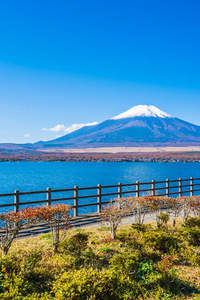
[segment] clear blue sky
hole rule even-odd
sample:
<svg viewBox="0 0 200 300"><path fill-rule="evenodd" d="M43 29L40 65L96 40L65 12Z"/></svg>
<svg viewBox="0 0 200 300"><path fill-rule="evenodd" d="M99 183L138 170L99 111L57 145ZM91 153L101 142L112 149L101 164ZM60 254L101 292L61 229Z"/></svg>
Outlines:
<svg viewBox="0 0 200 300"><path fill-rule="evenodd" d="M61 0L51 1L39 0L7 0L1 1L0 14L0 142L32 142L51 139L63 134L65 131L56 131L40 130L44 128L53 128L59 124L68 127L75 123L80 124L97 121L101 121L114 116L138 104L149 104L154 105L170 114L194 123L200 125L200 2L196 0L169 0L165 1L133 0L90 0Z"/></svg>

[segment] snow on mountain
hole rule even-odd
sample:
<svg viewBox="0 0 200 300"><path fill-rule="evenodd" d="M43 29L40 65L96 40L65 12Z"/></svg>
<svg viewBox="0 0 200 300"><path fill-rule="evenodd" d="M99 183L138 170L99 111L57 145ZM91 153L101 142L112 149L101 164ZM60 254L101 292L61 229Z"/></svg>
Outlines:
<svg viewBox="0 0 200 300"><path fill-rule="evenodd" d="M172 116L162 111L156 107L151 105L137 105L139 106L135 106L125 112L118 115L112 118L111 119L111 120L115 120L127 118L139 117L143 116L147 117L151 117L168 118L172 118Z"/></svg>

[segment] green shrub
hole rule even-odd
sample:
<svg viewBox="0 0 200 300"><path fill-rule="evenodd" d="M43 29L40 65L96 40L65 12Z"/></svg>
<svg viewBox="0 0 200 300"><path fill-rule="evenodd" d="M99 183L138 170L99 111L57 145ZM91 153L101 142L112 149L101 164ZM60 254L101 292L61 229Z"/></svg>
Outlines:
<svg viewBox="0 0 200 300"><path fill-rule="evenodd" d="M110 247L104 246L100 248L100 252L103 253L112 253L113 251Z"/></svg>
<svg viewBox="0 0 200 300"><path fill-rule="evenodd" d="M70 254L74 253L73 254L78 257L81 257L82 252L86 249L88 244L89 234L87 233L85 233L79 230L76 231L78 232L69 239L64 241L60 244L60 245L63 250Z"/></svg>
<svg viewBox="0 0 200 300"><path fill-rule="evenodd" d="M200 228L200 217L188 217L188 219L184 222L183 226L189 228L195 227L196 226Z"/></svg>
<svg viewBox="0 0 200 300"><path fill-rule="evenodd" d="M169 274L172 269L172 267L176 259L176 256L174 255L170 256L163 256L160 262L158 262L158 266L157 267L158 271L160 271L165 277L165 278L169 277Z"/></svg>
<svg viewBox="0 0 200 300"><path fill-rule="evenodd" d="M184 227L178 231L185 237L183 238L186 238L190 245L199 246L200 246L200 228L196 226L194 227Z"/></svg>
<svg viewBox="0 0 200 300"><path fill-rule="evenodd" d="M150 247L161 252L162 253L170 253L176 250L176 251L180 250L178 248L179 238L173 234L172 233L168 233L164 231L153 231L146 234L144 236L144 243L146 247Z"/></svg>
<svg viewBox="0 0 200 300"><path fill-rule="evenodd" d="M82 232L82 230L76 230L77 233L68 239L64 240L61 244L60 242L60 247L63 253L64 254L65 254L67 259L68 259L67 256L70 255L71 257L71 262L76 268L79 267L84 264L85 260L87 260L87 265L89 261L89 257L87 252L85 252L88 246L88 244L89 234L87 233ZM89 253L92 259L92 251L89 251ZM85 254L87 254L86 256L85 258Z"/></svg>
<svg viewBox="0 0 200 300"><path fill-rule="evenodd" d="M146 276L150 275L151 274L155 273L155 270L152 262L140 262L138 265L138 270L137 268L136 276L139 280L143 280L146 281Z"/></svg>
<svg viewBox="0 0 200 300"><path fill-rule="evenodd" d="M134 225L133 223L131 227L133 227L131 228L137 230L139 232L143 232L143 233L147 231L148 228L149 230L149 225L139 223L135 223Z"/></svg>
<svg viewBox="0 0 200 300"><path fill-rule="evenodd" d="M83 252L84 265L85 265L89 266L88 265L92 267L99 267L97 266L101 265L101 261L99 260L99 256L95 254L95 253L91 247L88 248Z"/></svg>
<svg viewBox="0 0 200 300"><path fill-rule="evenodd" d="M157 223L160 225L161 225L161 227L167 228L167 222L169 221L170 215L166 213L167 214L163 213L161 214L159 214L161 215L157 217L158 219L159 221L160 219L161 224Z"/></svg>
<svg viewBox="0 0 200 300"><path fill-rule="evenodd" d="M12 280L8 278L4 283L4 288L1 292L1 294L0 299L7 300L25 300L23 299L32 300L48 300L53 299L50 294L46 292L44 294L38 287L38 292L36 292L34 287L34 283L27 280L25 280L23 276L17 276L15 274Z"/></svg>
<svg viewBox="0 0 200 300"><path fill-rule="evenodd" d="M0 259L0 272L2 275L0 276L8 275L6 276L11 277L15 274L19 272L20 268L20 263L18 257L15 255L11 255L9 256L5 256L5 257Z"/></svg>
<svg viewBox="0 0 200 300"><path fill-rule="evenodd" d="M198 265L196 266L200 267L200 255L199 251L195 253L194 254L191 258L191 259L195 265Z"/></svg>
<svg viewBox="0 0 200 300"><path fill-rule="evenodd" d="M139 289L137 284L127 276L123 276L121 272L113 270L108 270L104 269L100 270L89 269L81 269L74 272L66 272L59 278L54 282L53 290L55 294L55 298L60 300L65 299L83 300L88 299L95 300L107 300L132 299L136 299L140 293L140 289Z"/></svg>
<svg viewBox="0 0 200 300"><path fill-rule="evenodd" d="M24 276L28 276L32 275L34 269L37 264L41 259L42 261L42 256L43 256L41 251L37 249L32 249L32 250L25 254L24 255L22 263Z"/></svg>
<svg viewBox="0 0 200 300"><path fill-rule="evenodd" d="M65 299L86 300L114 300L153 299L157 300L166 299L200 299L197 289L199 285L198 270L200 263L200 228L198 224L198 218L189 218L184 225L168 231L152 227L148 225L140 224L120 228L117 235L117 239L113 239L105 232L98 233L94 230L87 232L79 229L71 231L66 240L60 244L60 251L54 255L48 244L51 236L47 234L30 241L18 241L13 244L10 254L0 259L0 299L7 300L49 300L53 299L60 300ZM186 265L189 273L180 274Z"/></svg>
<svg viewBox="0 0 200 300"><path fill-rule="evenodd" d="M97 245L99 242L99 238L98 237L94 237L90 239L90 245Z"/></svg>
<svg viewBox="0 0 200 300"><path fill-rule="evenodd" d="M139 260L138 253L137 251L133 252L127 252L119 254L115 254L112 258L109 263L111 269L116 270L121 270L122 273L130 275L130 273L134 273L135 272L137 268L137 264Z"/></svg>

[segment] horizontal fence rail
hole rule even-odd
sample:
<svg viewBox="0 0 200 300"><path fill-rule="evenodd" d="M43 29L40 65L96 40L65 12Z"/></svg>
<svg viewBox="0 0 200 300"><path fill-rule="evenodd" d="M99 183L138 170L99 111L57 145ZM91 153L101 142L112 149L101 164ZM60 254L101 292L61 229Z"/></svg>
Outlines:
<svg viewBox="0 0 200 300"><path fill-rule="evenodd" d="M15 212L19 211L19 209L28 206L45 204L50 205L54 203L59 202L70 204L73 209L74 218L87 213L100 213L103 206L109 203L111 199L131 196L136 197L147 195L156 196L154 195L163 196L171 196L180 197L186 195L192 196L197 194L200 190L200 178L194 178L190 177L189 179L183 179L171 180L167 179L163 181L138 182L125 184L119 183L115 185L105 185L105 186L98 184L97 186L89 187L82 187L74 186L74 188L62 189L55 189L47 188L47 190L39 191L21 192L15 189L14 193L0 194L0 198L14 197L14 202L10 203L7 202L0 205L1 212L5 207L7 211L9 207L13 207ZM46 195L45 199L38 200L43 194ZM29 201L21 201L22 197L27 197L24 199ZM27 199L34 195L35 199ZM65 193L65 196L62 194Z"/></svg>

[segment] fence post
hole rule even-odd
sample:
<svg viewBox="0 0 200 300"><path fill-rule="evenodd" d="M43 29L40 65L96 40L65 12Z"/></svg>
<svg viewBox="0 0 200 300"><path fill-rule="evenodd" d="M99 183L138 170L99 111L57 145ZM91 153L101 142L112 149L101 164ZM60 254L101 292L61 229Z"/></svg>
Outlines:
<svg viewBox="0 0 200 300"><path fill-rule="evenodd" d="M100 213L101 211L101 184L98 184L97 187L97 203L98 201L97 212Z"/></svg>
<svg viewBox="0 0 200 300"><path fill-rule="evenodd" d="M14 205L14 211L16 214L19 210L19 190L15 190L14 193L15 193L14 198L15 207Z"/></svg>
<svg viewBox="0 0 200 300"><path fill-rule="evenodd" d="M166 179L166 196L170 197L169 196L169 179Z"/></svg>
<svg viewBox="0 0 200 300"><path fill-rule="evenodd" d="M155 196L155 182L156 181L152 180L151 188L151 192L152 196Z"/></svg>
<svg viewBox="0 0 200 300"><path fill-rule="evenodd" d="M190 196L193 196L193 177L190 177Z"/></svg>
<svg viewBox="0 0 200 300"><path fill-rule="evenodd" d="M183 196L182 195L182 180L183 179L179 178L179 197Z"/></svg>
<svg viewBox="0 0 200 300"><path fill-rule="evenodd" d="M139 181L136 181L136 197L139 197Z"/></svg>
<svg viewBox="0 0 200 300"><path fill-rule="evenodd" d="M120 199L122 195L122 188L121 183L118 183L118 199Z"/></svg>
<svg viewBox="0 0 200 300"><path fill-rule="evenodd" d="M78 186L74 186L74 217L77 217L78 215Z"/></svg>
<svg viewBox="0 0 200 300"><path fill-rule="evenodd" d="M47 205L50 206L51 206L51 188L47 188Z"/></svg>

